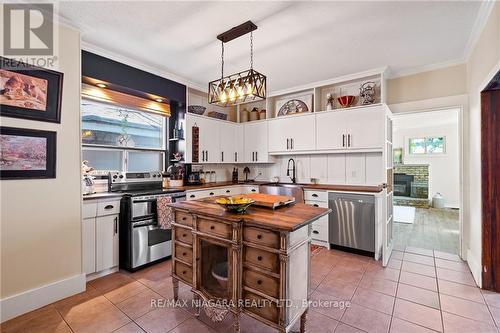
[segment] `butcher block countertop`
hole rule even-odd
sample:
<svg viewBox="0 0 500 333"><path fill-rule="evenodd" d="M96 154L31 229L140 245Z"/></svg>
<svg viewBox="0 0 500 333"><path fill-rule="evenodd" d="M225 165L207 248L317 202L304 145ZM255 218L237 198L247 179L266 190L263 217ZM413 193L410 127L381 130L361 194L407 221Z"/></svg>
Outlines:
<svg viewBox="0 0 500 333"><path fill-rule="evenodd" d="M216 197L204 199L178 202L168 205L172 208L187 211L194 214L198 214L229 221L240 221L246 225L252 225L280 231L291 232L309 224L321 217L328 214L331 210L327 208L314 207L306 204L298 203L283 207L278 208L274 210L255 206L250 206L247 210L246 214L235 214L228 212L221 206L214 202Z"/></svg>

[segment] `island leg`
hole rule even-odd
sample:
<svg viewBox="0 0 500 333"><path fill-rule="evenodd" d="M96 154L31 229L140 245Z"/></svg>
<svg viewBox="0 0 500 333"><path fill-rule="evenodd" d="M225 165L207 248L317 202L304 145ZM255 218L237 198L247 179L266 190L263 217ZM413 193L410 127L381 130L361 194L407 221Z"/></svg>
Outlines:
<svg viewBox="0 0 500 333"><path fill-rule="evenodd" d="M241 332L240 321L240 311L237 311L233 313L233 327L234 333L239 333Z"/></svg>
<svg viewBox="0 0 500 333"><path fill-rule="evenodd" d="M179 300L178 299L179 282L176 278L172 277L173 291L174 302L175 301Z"/></svg>
<svg viewBox="0 0 500 333"><path fill-rule="evenodd" d="M306 328L307 320L308 309L307 308L301 316L300 321L300 333L304 333L306 332Z"/></svg>
<svg viewBox="0 0 500 333"><path fill-rule="evenodd" d="M197 294L195 292L193 297L195 306L196 307L194 315L195 317L199 317L201 310L201 297Z"/></svg>

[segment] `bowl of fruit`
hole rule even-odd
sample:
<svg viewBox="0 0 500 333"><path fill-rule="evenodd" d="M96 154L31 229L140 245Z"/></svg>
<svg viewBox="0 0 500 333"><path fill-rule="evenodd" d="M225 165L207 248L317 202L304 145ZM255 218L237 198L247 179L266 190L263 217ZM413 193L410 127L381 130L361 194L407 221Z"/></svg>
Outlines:
<svg viewBox="0 0 500 333"><path fill-rule="evenodd" d="M237 196L232 196L234 197L225 197L219 198L215 200L216 203L225 207L226 211L233 213L240 214L244 214L249 206L253 204L255 200L248 198L241 197Z"/></svg>

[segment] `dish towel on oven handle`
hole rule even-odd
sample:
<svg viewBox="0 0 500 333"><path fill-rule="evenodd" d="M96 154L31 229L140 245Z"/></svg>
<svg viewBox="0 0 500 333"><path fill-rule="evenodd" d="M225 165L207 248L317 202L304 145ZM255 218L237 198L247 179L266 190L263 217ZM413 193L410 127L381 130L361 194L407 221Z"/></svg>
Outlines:
<svg viewBox="0 0 500 333"><path fill-rule="evenodd" d="M162 197L158 197L157 200L157 207L158 223L161 229L171 229L171 225L174 220L174 210L170 207L167 204L172 203L172 197L170 196L164 196Z"/></svg>

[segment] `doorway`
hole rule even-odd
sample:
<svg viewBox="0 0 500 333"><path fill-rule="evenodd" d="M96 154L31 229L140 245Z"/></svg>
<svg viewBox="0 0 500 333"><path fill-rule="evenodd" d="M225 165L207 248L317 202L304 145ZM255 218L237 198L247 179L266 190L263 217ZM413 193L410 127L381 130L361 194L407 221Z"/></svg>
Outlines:
<svg viewBox="0 0 500 333"><path fill-rule="evenodd" d="M500 72L498 72L493 79L481 93L481 152L482 160L481 162L482 180L482 287L485 289L500 291Z"/></svg>
<svg viewBox="0 0 500 333"><path fill-rule="evenodd" d="M393 201L394 207L394 249L403 251L408 247L439 251L459 255L461 242L460 227L460 210L461 200L460 171L461 144L460 117L461 110L457 108L399 114L393 116L394 195Z"/></svg>

